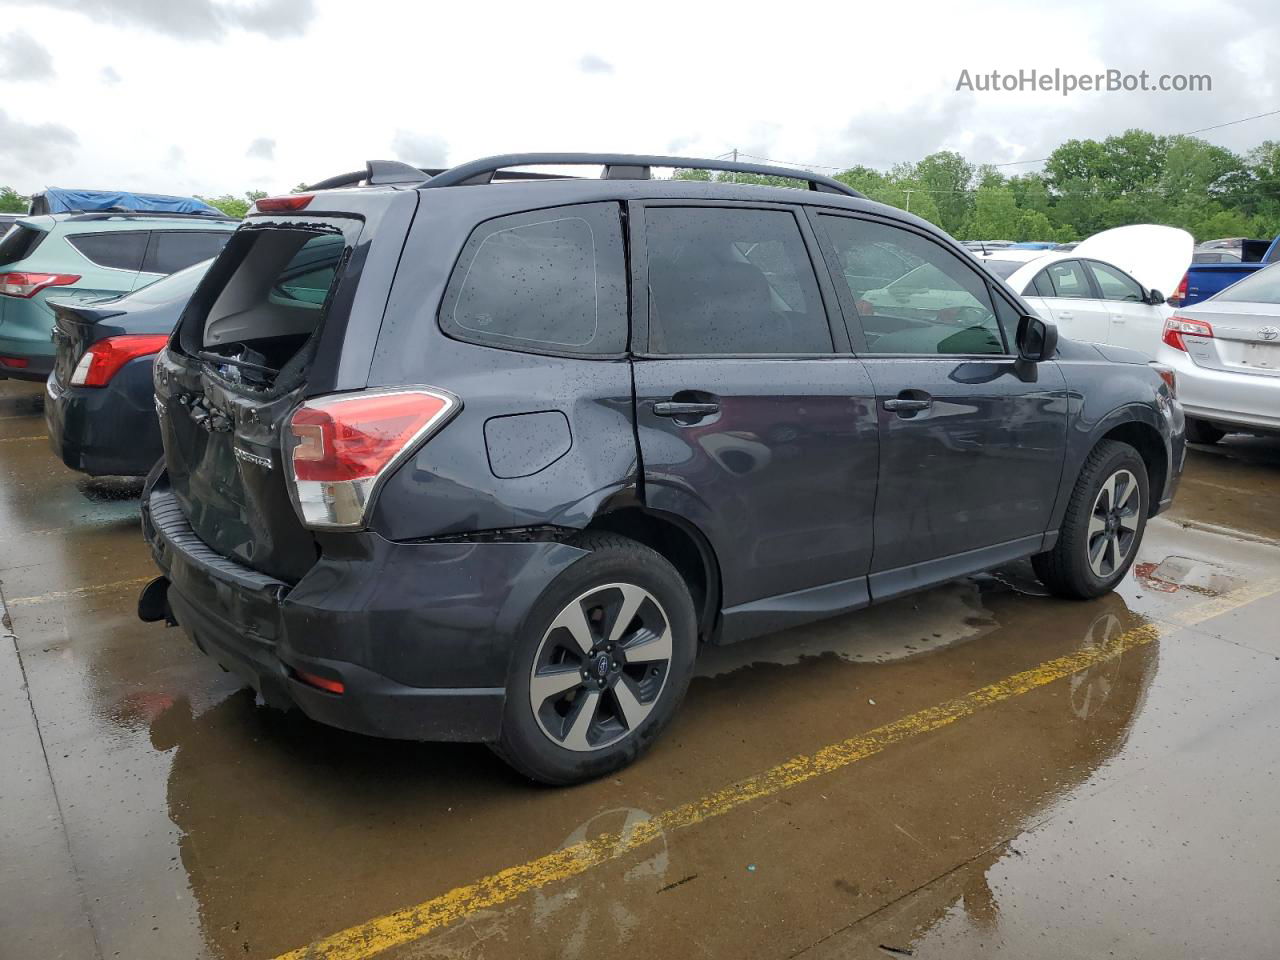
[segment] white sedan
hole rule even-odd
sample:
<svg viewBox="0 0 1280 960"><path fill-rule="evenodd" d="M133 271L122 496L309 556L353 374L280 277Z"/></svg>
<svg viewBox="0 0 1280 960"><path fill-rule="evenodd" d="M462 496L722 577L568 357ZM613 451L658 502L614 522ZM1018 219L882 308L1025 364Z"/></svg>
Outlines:
<svg viewBox="0 0 1280 960"><path fill-rule="evenodd" d="M1229 431L1280 432L1280 262L1251 274L1210 298L1179 310L1167 320L1156 359L1176 372L1178 397L1187 416L1188 440L1213 444Z"/></svg>
<svg viewBox="0 0 1280 960"><path fill-rule="evenodd" d="M1037 251L1000 250L983 259L984 265L1003 280L1043 317L1056 323L1064 336L1083 341L1127 347L1154 358L1159 348L1165 320L1173 311L1166 304L1166 294L1174 290L1191 262L1195 240L1185 230L1155 225L1136 225L1111 229L1087 238L1071 251L1042 254Z"/></svg>

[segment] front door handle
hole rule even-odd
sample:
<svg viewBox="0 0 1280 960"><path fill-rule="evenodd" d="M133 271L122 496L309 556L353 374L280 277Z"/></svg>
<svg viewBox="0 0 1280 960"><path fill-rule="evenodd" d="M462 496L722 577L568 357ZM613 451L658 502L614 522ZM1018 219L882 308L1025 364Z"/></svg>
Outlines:
<svg viewBox="0 0 1280 960"><path fill-rule="evenodd" d="M654 404L653 411L655 415L665 417L699 417L718 413L720 408L717 402L695 402L661 401Z"/></svg>
<svg viewBox="0 0 1280 960"><path fill-rule="evenodd" d="M910 399L896 398L883 401L883 408L889 411L906 412L929 410L932 404L932 399Z"/></svg>

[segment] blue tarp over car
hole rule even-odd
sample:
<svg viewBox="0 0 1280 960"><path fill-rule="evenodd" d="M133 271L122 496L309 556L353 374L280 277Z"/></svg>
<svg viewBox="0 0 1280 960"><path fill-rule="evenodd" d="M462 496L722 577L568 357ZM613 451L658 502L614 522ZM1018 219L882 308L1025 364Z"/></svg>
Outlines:
<svg viewBox="0 0 1280 960"><path fill-rule="evenodd" d="M32 196L30 215L72 212L117 210L135 212L146 212L150 211L221 215L219 210L195 198L187 197L115 191L83 190L50 187Z"/></svg>

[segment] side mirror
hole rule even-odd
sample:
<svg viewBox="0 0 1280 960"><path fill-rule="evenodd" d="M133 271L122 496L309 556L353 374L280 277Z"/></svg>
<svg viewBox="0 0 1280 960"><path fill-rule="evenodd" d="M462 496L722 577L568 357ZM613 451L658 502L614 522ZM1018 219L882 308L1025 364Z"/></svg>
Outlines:
<svg viewBox="0 0 1280 960"><path fill-rule="evenodd" d="M1146 302L1150 305L1161 305L1166 302L1166 298L1164 294L1158 290L1152 289L1149 293Z"/></svg>
<svg viewBox="0 0 1280 960"><path fill-rule="evenodd" d="M1056 353L1058 342L1058 333L1056 325L1034 316L1023 316L1019 322L1016 338L1019 359L1031 363L1037 363L1052 359Z"/></svg>

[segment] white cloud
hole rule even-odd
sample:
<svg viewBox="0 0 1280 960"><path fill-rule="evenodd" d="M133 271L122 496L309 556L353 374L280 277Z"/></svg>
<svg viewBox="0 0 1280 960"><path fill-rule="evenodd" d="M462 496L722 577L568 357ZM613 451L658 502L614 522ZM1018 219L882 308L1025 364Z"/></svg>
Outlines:
<svg viewBox="0 0 1280 960"><path fill-rule="evenodd" d="M20 29L0 39L0 79L23 81L40 81L54 78L53 61L49 51L32 37L27 31Z"/></svg>
<svg viewBox="0 0 1280 960"><path fill-rule="evenodd" d="M277 37L302 34L315 13L313 0L259 0L249 4L203 0L29 0L34 4L83 14L96 21L119 26L133 26L168 34L187 40L208 40L220 38L228 29L239 28Z"/></svg>
<svg viewBox="0 0 1280 960"><path fill-rule="evenodd" d="M247 157L270 162L274 161L276 142L273 138L259 137L251 141L246 152Z"/></svg>
<svg viewBox="0 0 1280 960"><path fill-rule="evenodd" d="M593 54L586 54L579 59L578 66L583 73L592 74L610 74L614 73L614 67L612 63L600 57Z"/></svg>
<svg viewBox="0 0 1280 960"><path fill-rule="evenodd" d="M121 82L122 78L118 71L108 64L100 69L100 77L105 83L114 84Z"/></svg>
<svg viewBox="0 0 1280 960"><path fill-rule="evenodd" d="M13 175L30 188L45 186L44 174L51 170L63 167L73 158L79 140L74 132L59 123L28 123L10 118L4 110L0 108L0 170ZM33 175L33 171L39 171L39 175Z"/></svg>
<svg viewBox="0 0 1280 960"><path fill-rule="evenodd" d="M443 137L433 134L419 134L403 130L397 130L391 140L391 148L396 158L421 167L432 168L447 166L448 144Z"/></svg>

